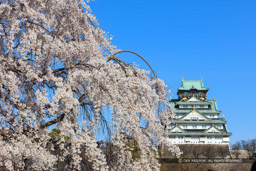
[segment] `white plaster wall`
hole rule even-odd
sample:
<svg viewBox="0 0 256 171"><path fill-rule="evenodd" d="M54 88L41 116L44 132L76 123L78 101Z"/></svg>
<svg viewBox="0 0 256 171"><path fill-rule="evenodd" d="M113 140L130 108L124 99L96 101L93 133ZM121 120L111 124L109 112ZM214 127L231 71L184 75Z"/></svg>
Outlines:
<svg viewBox="0 0 256 171"><path fill-rule="evenodd" d="M181 137L175 136L171 138L169 138L169 141L173 143L174 144L229 144L229 137L223 137L225 138L221 137L220 139L216 138L216 136L212 136L212 137L210 140L206 135L206 137L205 141L200 141L200 140L199 136L198 138L191 138L190 141L185 141L185 137L184 135L182 139L179 138Z"/></svg>
<svg viewBox="0 0 256 171"><path fill-rule="evenodd" d="M179 126L183 129L205 129L205 130L210 128L211 126L211 124L180 124ZM194 126L197 126L197 128L192 127Z"/></svg>
<svg viewBox="0 0 256 171"><path fill-rule="evenodd" d="M206 130L210 128L211 126L212 128L212 124L179 124L179 128L180 127L183 129L188 129L186 130L193 129L201 129ZM215 127L221 130L223 129L223 125L221 124L215 124ZM171 125L170 126L169 124L168 129L174 128L172 127L175 127L175 124ZM196 128L192 127L195 126L196 126Z"/></svg>
<svg viewBox="0 0 256 171"><path fill-rule="evenodd" d="M211 118L218 118L218 114L204 114L206 117Z"/></svg>
<svg viewBox="0 0 256 171"><path fill-rule="evenodd" d="M207 109L208 107L208 105L195 105L195 107L197 109ZM192 109L194 106L194 105L179 105L179 108L188 108Z"/></svg>

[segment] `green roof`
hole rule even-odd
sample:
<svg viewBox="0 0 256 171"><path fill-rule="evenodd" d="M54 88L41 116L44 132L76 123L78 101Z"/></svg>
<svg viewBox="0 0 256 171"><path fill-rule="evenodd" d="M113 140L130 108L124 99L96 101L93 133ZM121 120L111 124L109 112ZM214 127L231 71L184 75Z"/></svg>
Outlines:
<svg viewBox="0 0 256 171"><path fill-rule="evenodd" d="M206 116L202 114L202 113L197 110L196 111L197 113L204 118L208 120L212 120L210 119ZM176 119L179 120L180 120L184 118L190 114L193 110L192 110L180 118Z"/></svg>
<svg viewBox="0 0 256 171"><path fill-rule="evenodd" d="M201 80L182 80L182 87L178 88L178 90L189 90L193 89L200 90L209 90L208 88L204 88L203 83L203 81Z"/></svg>
<svg viewBox="0 0 256 171"><path fill-rule="evenodd" d="M196 102L195 100L195 102L183 101L177 101L176 104L189 105L211 105L211 102L209 101L200 101Z"/></svg>
<svg viewBox="0 0 256 171"><path fill-rule="evenodd" d="M192 121L194 120L190 121L191 120L185 121L187 120L181 121L177 120L173 120L170 122L174 124L177 123L192 124L205 123L215 123L224 124L228 122L225 120L222 119L224 118L218 118L217 120L213 120L203 121Z"/></svg>
<svg viewBox="0 0 256 171"><path fill-rule="evenodd" d="M182 127L175 125L177 126L173 126L170 130L169 128L169 132L173 133L174 132L170 132L175 128L180 128L178 129L182 130L183 133L198 133L198 131L185 130L181 128ZM219 129L214 126L215 129L219 131L218 133L217 131L218 134L223 133L228 133L228 131L226 129L223 131ZM211 129L213 127L210 127L207 129L199 132L204 133L209 133L207 131Z"/></svg>
<svg viewBox="0 0 256 171"><path fill-rule="evenodd" d="M223 131L214 126L215 129L219 131L219 133L227 133L226 129L225 131ZM204 133L208 133L206 132L208 131L213 127L210 127L204 131Z"/></svg>
<svg viewBox="0 0 256 171"><path fill-rule="evenodd" d="M206 135L204 136L213 135L219 135L230 136L233 134L231 133L222 133L224 132L220 133L209 133L195 132L169 132L169 135Z"/></svg>
<svg viewBox="0 0 256 171"><path fill-rule="evenodd" d="M170 129L168 130L171 131L175 128L177 127L175 126ZM179 125L178 128L183 131L186 131L184 130L183 130Z"/></svg>
<svg viewBox="0 0 256 171"><path fill-rule="evenodd" d="M175 105L178 104L185 104L183 105L192 104L190 105L199 104L209 104L211 105L211 109L210 110L208 109L197 109L200 113L205 114L203 113L210 114L219 114L222 112L218 110L216 102L214 99L207 99L206 102L189 102L187 101L183 102L176 100L178 99L172 99L174 100L170 100L170 103L173 109L173 112L177 114L178 113L187 113L191 111L191 109L179 109L175 108Z"/></svg>

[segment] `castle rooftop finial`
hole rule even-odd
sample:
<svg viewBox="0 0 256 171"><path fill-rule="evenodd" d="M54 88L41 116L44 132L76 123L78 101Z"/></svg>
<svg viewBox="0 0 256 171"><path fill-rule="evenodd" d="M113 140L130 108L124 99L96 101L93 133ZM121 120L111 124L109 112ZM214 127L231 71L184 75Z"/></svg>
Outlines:
<svg viewBox="0 0 256 171"><path fill-rule="evenodd" d="M184 81L184 77L182 75L182 81Z"/></svg>

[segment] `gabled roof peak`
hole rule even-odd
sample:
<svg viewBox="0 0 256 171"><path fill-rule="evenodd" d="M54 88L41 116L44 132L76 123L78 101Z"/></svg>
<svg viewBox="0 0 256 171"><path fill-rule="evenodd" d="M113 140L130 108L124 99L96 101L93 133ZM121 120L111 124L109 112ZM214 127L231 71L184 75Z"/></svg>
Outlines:
<svg viewBox="0 0 256 171"><path fill-rule="evenodd" d="M199 99L193 96L193 98L192 96L189 100L188 98L188 102L196 102L201 101Z"/></svg>
<svg viewBox="0 0 256 171"><path fill-rule="evenodd" d="M212 120L206 116L201 114L200 112L195 109L191 111L187 113L187 114L177 120L183 121L184 120L191 120L192 118L193 117L197 117L198 120L204 120L205 121Z"/></svg>

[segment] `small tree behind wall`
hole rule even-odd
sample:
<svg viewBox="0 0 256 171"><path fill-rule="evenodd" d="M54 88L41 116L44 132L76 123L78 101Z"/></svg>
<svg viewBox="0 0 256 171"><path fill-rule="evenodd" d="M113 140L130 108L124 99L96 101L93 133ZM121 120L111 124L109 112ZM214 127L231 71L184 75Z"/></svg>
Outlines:
<svg viewBox="0 0 256 171"><path fill-rule="evenodd" d="M111 44L110 39L104 31L99 28L96 19L87 3L77 0L0 0L0 126L0 167L12 170L37 170L58 169L58 162L66 161L65 170L82 170L82 164L87 165L94 170L159 170L158 157L158 148L165 145L174 153L179 155L179 148L168 143L167 136L167 128L171 114L164 82L155 77L151 77L149 72L129 65L117 58L117 49ZM108 129L112 146L119 150L110 151L116 155L116 162L109 163L96 140L97 131L112 126L112 130ZM133 159L130 147L126 144L132 139L140 156ZM49 134L51 126L58 128L60 135L55 134L55 144L49 143L52 138ZM111 122L106 117L106 107L111 111ZM54 150L57 145L59 151L57 156ZM81 149L83 149L83 158L87 162L82 162Z"/></svg>
<svg viewBox="0 0 256 171"><path fill-rule="evenodd" d="M236 143L231 146L233 147L231 147L234 153L234 156L235 158L239 158L239 156L241 152L240 153L241 148L241 144L239 141L237 142Z"/></svg>
<svg viewBox="0 0 256 171"><path fill-rule="evenodd" d="M241 140L241 145L243 150L246 150L247 154L249 159L253 158L253 156L256 150L256 139L248 139L250 140L245 141L247 140Z"/></svg>

